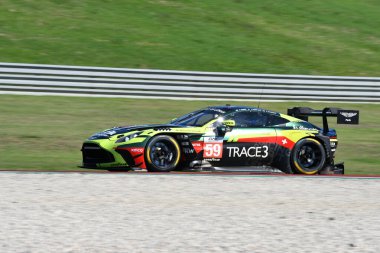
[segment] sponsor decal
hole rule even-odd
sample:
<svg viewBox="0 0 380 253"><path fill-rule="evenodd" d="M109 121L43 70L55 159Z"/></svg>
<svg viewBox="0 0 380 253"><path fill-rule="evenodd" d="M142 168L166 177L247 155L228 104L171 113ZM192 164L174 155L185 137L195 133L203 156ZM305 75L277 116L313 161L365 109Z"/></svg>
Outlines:
<svg viewBox="0 0 380 253"><path fill-rule="evenodd" d="M144 151L144 149L142 148L132 148L131 147L130 152L135 153L143 153Z"/></svg>
<svg viewBox="0 0 380 253"><path fill-rule="evenodd" d="M221 160L218 158L204 158L205 161L212 162L218 162Z"/></svg>
<svg viewBox="0 0 380 253"><path fill-rule="evenodd" d="M110 136L115 135L117 132L113 130L106 130L108 131L104 131L103 133Z"/></svg>
<svg viewBox="0 0 380 253"><path fill-rule="evenodd" d="M179 140L188 140L188 135L178 135L177 138Z"/></svg>
<svg viewBox="0 0 380 253"><path fill-rule="evenodd" d="M129 152L134 160L136 167L138 167L144 169L146 168L144 157L143 153L145 152L144 148L140 147L117 147L116 150L125 150L129 151Z"/></svg>
<svg viewBox="0 0 380 253"><path fill-rule="evenodd" d="M202 151L203 147L203 142L201 141L195 141L191 143L196 153L198 153Z"/></svg>
<svg viewBox="0 0 380 253"><path fill-rule="evenodd" d="M341 112L341 116L342 115L347 118L351 118L357 115L357 113L349 112Z"/></svg>
<svg viewBox="0 0 380 253"><path fill-rule="evenodd" d="M318 129L314 128L308 128L301 125L299 126L293 126L293 129L296 130L304 130L313 131L314 129L314 131Z"/></svg>
<svg viewBox="0 0 380 253"><path fill-rule="evenodd" d="M338 111L337 122L339 124L359 124L359 111L355 110L340 110Z"/></svg>
<svg viewBox="0 0 380 253"><path fill-rule="evenodd" d="M220 109L214 108L209 108L209 110L210 110L221 113L222 114L224 114L226 112Z"/></svg>
<svg viewBox="0 0 380 253"><path fill-rule="evenodd" d="M238 158L243 157L248 158L264 158L268 157L269 153L269 147L265 145L264 146L254 147L248 147L250 148L242 147L227 147L228 152L228 156L233 158L238 157Z"/></svg>
<svg viewBox="0 0 380 253"><path fill-rule="evenodd" d="M291 140L284 136L278 136L277 143L279 145L288 149L292 149L294 147L295 143Z"/></svg>
<svg viewBox="0 0 380 253"><path fill-rule="evenodd" d="M194 142L192 143L193 147L201 147L201 145L202 147L201 142Z"/></svg>
<svg viewBox="0 0 380 253"><path fill-rule="evenodd" d="M186 148L188 147L184 148L183 147L183 152L186 154L192 154L196 151L194 149L190 148Z"/></svg>
<svg viewBox="0 0 380 253"><path fill-rule="evenodd" d="M204 142L223 142L223 137L209 136L205 136L204 138Z"/></svg>
<svg viewBox="0 0 380 253"><path fill-rule="evenodd" d="M146 167L145 162L143 154L144 152L144 148L137 147L133 147L131 148L127 148L127 149L131 154L135 162L136 166L145 169Z"/></svg>
<svg viewBox="0 0 380 253"><path fill-rule="evenodd" d="M222 158L223 152L223 137L218 137L212 136L214 137L204 137L203 150L203 157L206 159L218 159Z"/></svg>

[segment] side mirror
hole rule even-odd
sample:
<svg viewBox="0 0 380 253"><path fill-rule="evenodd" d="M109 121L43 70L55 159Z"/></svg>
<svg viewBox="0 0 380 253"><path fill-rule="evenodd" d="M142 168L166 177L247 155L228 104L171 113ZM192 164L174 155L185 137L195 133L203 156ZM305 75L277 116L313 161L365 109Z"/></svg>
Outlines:
<svg viewBox="0 0 380 253"><path fill-rule="evenodd" d="M234 127L236 124L234 120L225 120L221 123L224 125L228 127Z"/></svg>

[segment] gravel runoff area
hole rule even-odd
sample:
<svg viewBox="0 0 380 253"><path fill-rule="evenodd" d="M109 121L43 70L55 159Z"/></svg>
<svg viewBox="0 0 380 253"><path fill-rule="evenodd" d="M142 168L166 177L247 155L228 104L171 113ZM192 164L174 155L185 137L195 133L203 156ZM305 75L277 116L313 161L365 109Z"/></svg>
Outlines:
<svg viewBox="0 0 380 253"><path fill-rule="evenodd" d="M185 252L380 252L380 179L370 179L319 177L249 176L224 176L141 174L24 173L3 172L0 175L0 252Z"/></svg>

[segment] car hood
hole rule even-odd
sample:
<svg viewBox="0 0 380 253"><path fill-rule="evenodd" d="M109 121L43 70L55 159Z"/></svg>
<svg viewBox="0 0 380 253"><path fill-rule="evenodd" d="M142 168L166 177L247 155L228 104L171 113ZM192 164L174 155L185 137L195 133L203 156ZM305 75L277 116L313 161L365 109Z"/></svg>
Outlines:
<svg viewBox="0 0 380 253"><path fill-rule="evenodd" d="M115 135L123 134L134 131L140 131L150 129L157 130L162 129L175 128L179 128L179 127L183 128L185 126L181 126L170 124L151 124L147 125L136 125L130 126L114 127L110 129L104 130L104 131L93 134L88 140L107 139Z"/></svg>

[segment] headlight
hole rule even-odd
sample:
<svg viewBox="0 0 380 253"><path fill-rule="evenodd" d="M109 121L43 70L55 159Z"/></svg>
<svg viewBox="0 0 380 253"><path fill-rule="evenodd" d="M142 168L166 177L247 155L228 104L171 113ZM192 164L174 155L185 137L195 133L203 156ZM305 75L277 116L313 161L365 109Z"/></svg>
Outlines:
<svg viewBox="0 0 380 253"><path fill-rule="evenodd" d="M122 137L118 139L115 143L127 142L128 141L136 137L142 133L143 132L138 132L128 135Z"/></svg>

